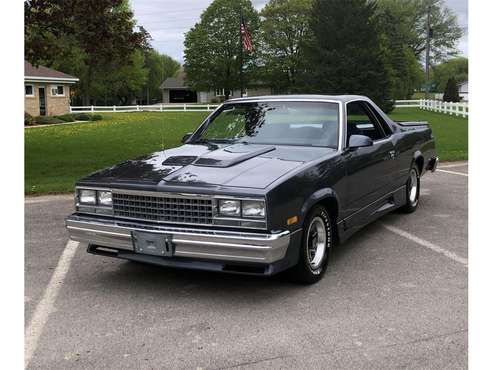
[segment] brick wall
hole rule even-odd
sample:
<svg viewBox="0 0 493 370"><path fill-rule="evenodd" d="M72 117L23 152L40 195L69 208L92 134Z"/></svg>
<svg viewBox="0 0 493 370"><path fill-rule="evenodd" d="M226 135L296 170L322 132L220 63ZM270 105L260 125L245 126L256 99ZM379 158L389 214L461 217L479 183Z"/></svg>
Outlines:
<svg viewBox="0 0 493 370"><path fill-rule="evenodd" d="M69 85L65 84L64 87L64 96L51 96L51 85L47 85L46 93L47 101L47 115L53 116L56 115L62 115L70 112L70 107L70 89Z"/></svg>
<svg viewBox="0 0 493 370"><path fill-rule="evenodd" d="M33 85L34 97L25 96L25 111L33 116L40 116L39 101L39 87L45 87L46 111L46 115L52 116L69 113L70 109L70 85L66 84L58 84L64 86L64 96L52 96L51 91L52 84L34 83L27 83L24 85Z"/></svg>
<svg viewBox="0 0 493 370"><path fill-rule="evenodd" d="M29 83L24 85L32 85L33 87L34 96L25 96L25 112L29 113L32 116L38 116L39 114L39 103L38 86L37 84L33 84Z"/></svg>

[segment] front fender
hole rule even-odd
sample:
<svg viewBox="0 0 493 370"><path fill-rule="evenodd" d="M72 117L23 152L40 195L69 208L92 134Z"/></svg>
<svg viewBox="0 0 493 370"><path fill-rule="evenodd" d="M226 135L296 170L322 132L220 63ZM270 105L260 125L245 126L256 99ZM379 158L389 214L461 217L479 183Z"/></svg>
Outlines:
<svg viewBox="0 0 493 370"><path fill-rule="evenodd" d="M311 196L306 199L301 209L300 218L301 216L301 224L303 224L306 216L312 207L316 204L322 201L326 200L330 198L335 199L338 208L340 203L339 198L336 193L332 188L324 188L316 191ZM339 209L337 209L337 214L339 214Z"/></svg>

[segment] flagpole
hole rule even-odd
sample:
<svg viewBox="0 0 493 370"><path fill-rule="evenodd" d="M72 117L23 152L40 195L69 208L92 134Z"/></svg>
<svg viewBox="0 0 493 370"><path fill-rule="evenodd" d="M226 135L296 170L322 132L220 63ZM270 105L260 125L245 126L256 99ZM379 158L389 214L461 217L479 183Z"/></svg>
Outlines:
<svg viewBox="0 0 493 370"><path fill-rule="evenodd" d="M242 31L243 17L241 9L240 10L240 25L239 29L240 37L240 52L239 56L240 64L240 97L243 97L244 93L244 87L243 66L243 62L244 58L243 51L243 35Z"/></svg>

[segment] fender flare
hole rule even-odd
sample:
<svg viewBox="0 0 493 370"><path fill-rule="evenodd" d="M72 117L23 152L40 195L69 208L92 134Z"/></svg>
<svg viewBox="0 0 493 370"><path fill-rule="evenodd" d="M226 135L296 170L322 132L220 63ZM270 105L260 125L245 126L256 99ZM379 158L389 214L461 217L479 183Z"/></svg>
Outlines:
<svg viewBox="0 0 493 370"><path fill-rule="evenodd" d="M339 215L339 209L340 205L339 198L335 191L331 188L323 188L318 190L309 196L304 202L301 208L300 216L301 218L301 223L303 223L307 214L314 205L325 199L332 198L336 201L337 205L337 215ZM338 220L333 220L336 221Z"/></svg>

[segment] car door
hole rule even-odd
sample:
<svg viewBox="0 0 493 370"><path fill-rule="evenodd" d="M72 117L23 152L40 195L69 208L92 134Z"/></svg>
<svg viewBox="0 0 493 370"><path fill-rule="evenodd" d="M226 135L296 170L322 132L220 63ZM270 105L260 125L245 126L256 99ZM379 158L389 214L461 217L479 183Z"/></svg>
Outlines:
<svg viewBox="0 0 493 370"><path fill-rule="evenodd" d="M386 195L392 190L393 178L395 170L395 151L391 136L387 131L386 133L366 101L354 101L346 104L346 149L343 155L346 174L346 189L344 202L345 204L346 216L355 215L364 208ZM364 135L370 137L373 141L373 146L363 147L352 150L347 149L351 135ZM353 217L353 222L359 223L358 217ZM365 217L363 212L360 217Z"/></svg>

